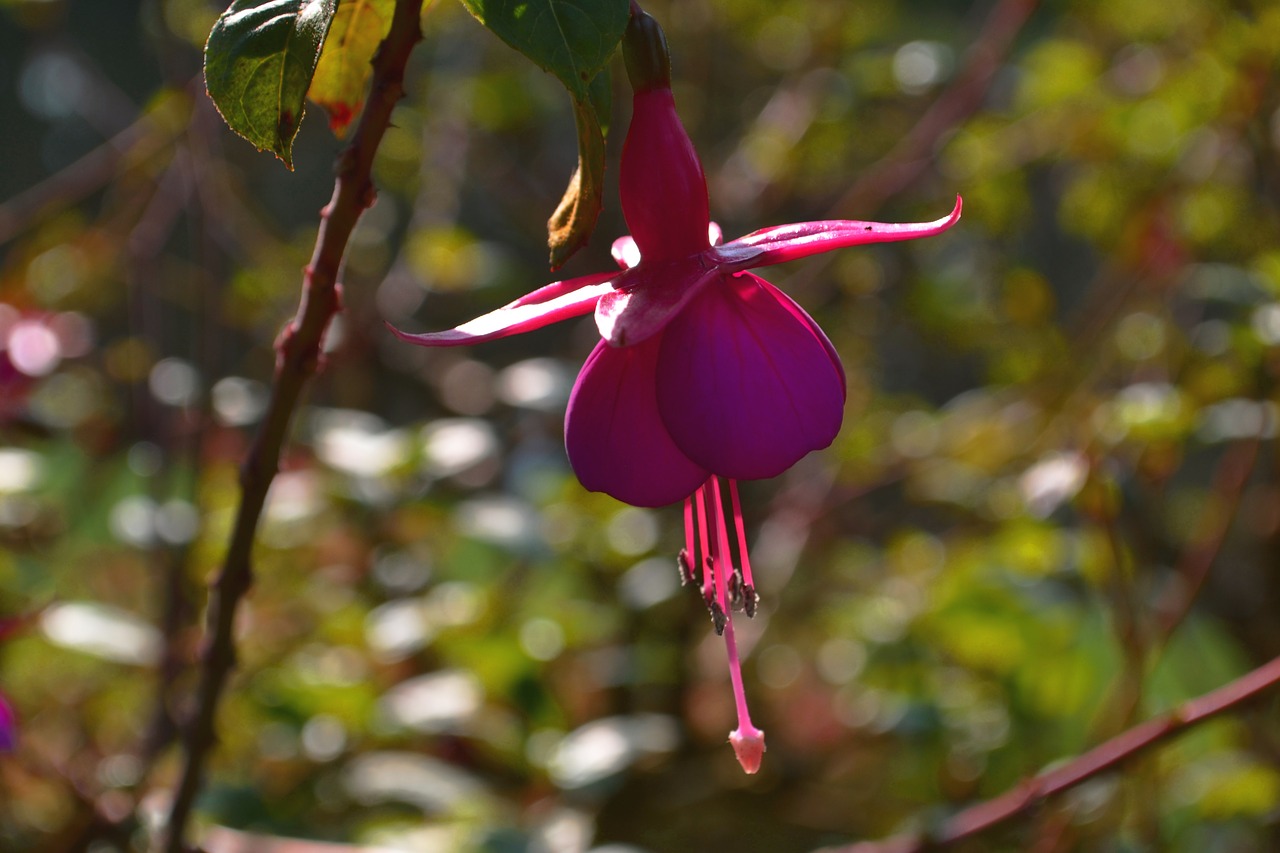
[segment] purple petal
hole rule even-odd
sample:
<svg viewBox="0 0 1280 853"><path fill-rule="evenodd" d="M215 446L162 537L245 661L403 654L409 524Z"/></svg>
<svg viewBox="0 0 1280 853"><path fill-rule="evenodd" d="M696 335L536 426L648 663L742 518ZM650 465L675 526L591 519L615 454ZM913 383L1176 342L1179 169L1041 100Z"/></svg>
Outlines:
<svg viewBox="0 0 1280 853"><path fill-rule="evenodd" d="M0 693L0 752L7 752L15 749L17 740L15 715L4 696Z"/></svg>
<svg viewBox="0 0 1280 853"><path fill-rule="evenodd" d="M840 248L866 244L901 241L935 235L946 231L960 220L963 200L958 196L953 211L946 217L927 223L885 223L839 220L798 223L763 229L723 245L715 251L724 269L740 270L798 259Z"/></svg>
<svg viewBox="0 0 1280 853"><path fill-rule="evenodd" d="M449 330L418 334L407 333L387 324L395 335L406 342L429 347L444 347L474 344L534 330L558 321L585 314L592 310L600 297L613 291L611 282L619 273L603 273L552 283L523 296L503 307Z"/></svg>
<svg viewBox="0 0 1280 853"><path fill-rule="evenodd" d="M662 336L656 336L636 346L615 349L603 341L597 344L581 370L567 407L565 425L566 450L575 472L586 489L604 492L630 505L650 507L664 506L684 499L708 478L708 472L688 459L674 444L659 415L656 394L655 373Z"/></svg>
<svg viewBox="0 0 1280 853"><path fill-rule="evenodd" d="M595 319L602 338L614 346L633 346L656 334L669 322L707 285L719 278L719 272L709 265L704 254L671 261L647 262L620 275L613 291L602 296L596 306Z"/></svg>
<svg viewBox="0 0 1280 853"><path fill-rule="evenodd" d="M753 275L756 281L770 292L788 312L805 325L823 347L835 367L840 379L842 393L847 399L847 384L841 361L837 351L825 333L813 318L797 303L781 290L762 278Z"/></svg>
<svg viewBox="0 0 1280 853"><path fill-rule="evenodd" d="M658 365L658 401L662 418L677 446L692 460L718 475L738 479L775 477L810 451L828 446L840 429L845 397L843 374L832 349L811 319L762 279L749 273L724 277L685 309L665 330Z"/></svg>

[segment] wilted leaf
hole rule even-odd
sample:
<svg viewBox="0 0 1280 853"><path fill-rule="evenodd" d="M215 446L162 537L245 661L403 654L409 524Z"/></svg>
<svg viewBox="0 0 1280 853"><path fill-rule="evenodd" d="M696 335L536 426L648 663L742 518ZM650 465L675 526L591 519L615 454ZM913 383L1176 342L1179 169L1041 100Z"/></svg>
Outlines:
<svg viewBox="0 0 1280 853"><path fill-rule="evenodd" d="M559 78L578 102L588 101L591 82L610 57L621 39L629 17L629 0L489 0L461 0L482 24L537 65Z"/></svg>
<svg viewBox="0 0 1280 853"><path fill-rule="evenodd" d="M291 151L304 107L304 101L337 5L337 0L237 0L217 19L205 47L205 74L208 93L230 128L260 149L272 151L291 169Z"/></svg>
<svg viewBox="0 0 1280 853"><path fill-rule="evenodd" d="M340 138L344 135L350 123L363 106L366 86L372 69L371 61L379 45L388 33L394 8L394 0L344 0L338 6L310 85L308 97L327 111L331 130Z"/></svg>
<svg viewBox="0 0 1280 853"><path fill-rule="evenodd" d="M550 265L553 270L559 268L589 239L602 208L603 176L605 165L605 149L604 138L609 112L609 82L607 73L599 73L590 86L590 98L585 101L573 100L578 143L578 164L562 199L548 222L548 243L550 250Z"/></svg>

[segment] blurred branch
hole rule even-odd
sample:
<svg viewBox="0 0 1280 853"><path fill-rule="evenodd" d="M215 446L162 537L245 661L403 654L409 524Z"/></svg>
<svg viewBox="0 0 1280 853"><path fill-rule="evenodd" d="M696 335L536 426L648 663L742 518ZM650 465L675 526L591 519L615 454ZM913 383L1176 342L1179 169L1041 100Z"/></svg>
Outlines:
<svg viewBox="0 0 1280 853"><path fill-rule="evenodd" d="M1255 437L1234 444L1226 450L1216 469L1209 505L1200 517L1200 523L1176 565L1175 575L1154 609L1159 620L1157 644L1164 645L1189 613L1205 584L1235 518L1258 455L1260 439Z"/></svg>
<svg viewBox="0 0 1280 853"><path fill-rule="evenodd" d="M861 843L841 848L830 848L826 853L923 853L967 840L1029 811L1054 796L1119 767L1158 743L1183 733L1192 727L1243 704L1280 684L1280 661L1278 657L1225 686L1184 704L1176 709L1139 725L1107 741L1061 766L1029 779L1002 795L969 808L943 822L936 831L927 835L907 835L876 842Z"/></svg>
<svg viewBox="0 0 1280 853"><path fill-rule="evenodd" d="M190 85L181 94L167 100L158 108L143 114L138 120L79 159L37 184L0 204L0 244L4 244L37 224L45 217L85 198L109 182L126 162L148 164L183 131L192 101Z"/></svg>
<svg viewBox="0 0 1280 853"><path fill-rule="evenodd" d="M340 309L338 275L350 236L362 212L372 204L375 194L371 178L373 160L395 106L403 94L403 77L409 56L420 37L420 0L396 0L390 31L375 57L371 94L351 143L338 159L333 196L322 212L314 253L305 273L299 309L276 340L277 358L272 394L263 421L241 470L241 500L224 563L211 588L196 709L183 735L185 759L180 781L174 795L161 847L167 853L183 852L183 837L202 778L206 759L216 740L214 716L222 693L235 663L234 626L237 606L252 584L252 550L261 514L302 389L320 365L322 340L332 319Z"/></svg>
<svg viewBox="0 0 1280 853"><path fill-rule="evenodd" d="M1019 34L1038 4L1038 0L999 0L991 11L977 37L967 52L964 65L948 88L932 104L899 143L866 171L832 206L833 215L868 215L917 180L933 161L936 147L942 138L980 108L995 75Z"/></svg>

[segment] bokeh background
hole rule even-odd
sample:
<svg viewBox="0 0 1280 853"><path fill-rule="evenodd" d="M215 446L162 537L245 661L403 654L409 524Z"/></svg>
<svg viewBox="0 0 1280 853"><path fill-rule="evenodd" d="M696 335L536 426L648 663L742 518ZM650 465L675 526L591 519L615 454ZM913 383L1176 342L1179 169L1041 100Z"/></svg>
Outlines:
<svg viewBox="0 0 1280 853"><path fill-rule="evenodd" d="M220 744L198 809L209 851L285 851L271 837L310 839L288 851L801 851L920 828L1280 655L1280 409L1280 6L1269 0L857 0L653 0L673 47L678 105L708 167L714 216L730 237L776 222L826 218L933 220L964 194L965 219L941 238L842 252L765 271L817 317L843 356L851 394L841 437L776 481L743 485L762 613L743 627L748 692L770 748L758 777L743 777L724 738L735 723L724 655L697 596L677 585L680 512L631 509L576 484L560 442L564 400L595 334L590 318L469 350L423 351L392 340L383 321L414 330L449 327L548 281L544 226L575 163L572 117L564 91L447 0L437 0L375 170L380 200L359 224L344 276L345 305L271 494L240 634L241 664L219 717ZM314 109L302 125L294 173L227 132L202 92L201 45L221 5L205 0L4 0L0 23L0 617L20 620L0 643L0 687L20 717L19 749L0 758L0 850L17 852L141 850L178 770L173 724L189 711L206 585L221 556L237 495L237 469L268 395L274 335L292 312L340 144ZM971 843L965 850L1264 851L1280 848L1280 719L1273 697L1203 726ZM624 231L612 182L596 236L563 274L609 268L608 243ZM609 180L626 123L628 94L617 72Z"/></svg>

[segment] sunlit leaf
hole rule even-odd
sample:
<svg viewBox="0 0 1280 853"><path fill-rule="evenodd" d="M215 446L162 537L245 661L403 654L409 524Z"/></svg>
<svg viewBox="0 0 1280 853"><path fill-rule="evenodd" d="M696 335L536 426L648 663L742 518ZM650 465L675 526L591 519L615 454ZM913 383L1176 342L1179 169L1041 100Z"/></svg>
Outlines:
<svg viewBox="0 0 1280 853"><path fill-rule="evenodd" d="M395 0L347 0L339 3L312 78L308 97L327 111L331 130L341 138L364 104L366 86L371 72L371 61L379 45L389 30Z"/></svg>
<svg viewBox="0 0 1280 853"><path fill-rule="evenodd" d="M337 5L337 0L237 0L217 19L205 48L205 74L207 91L230 128L261 150L270 150L292 169L292 146L304 108L304 101Z"/></svg>

